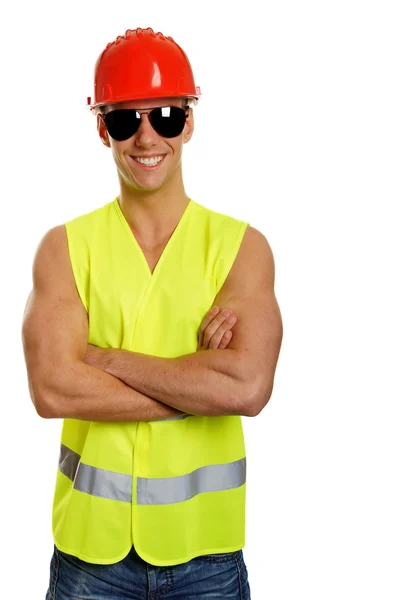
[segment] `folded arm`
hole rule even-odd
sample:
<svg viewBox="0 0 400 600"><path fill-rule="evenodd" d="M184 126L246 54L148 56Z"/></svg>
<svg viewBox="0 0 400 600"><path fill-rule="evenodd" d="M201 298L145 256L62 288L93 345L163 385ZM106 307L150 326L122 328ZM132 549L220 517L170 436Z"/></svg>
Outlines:
<svg viewBox="0 0 400 600"><path fill-rule="evenodd" d="M240 352L227 348L223 350L209 350L185 355L175 358L164 358L118 349L89 346L85 359L87 363L117 377L132 388L157 399L186 413L204 416L237 415L247 415L252 404L251 387L240 376Z"/></svg>
<svg viewBox="0 0 400 600"><path fill-rule="evenodd" d="M272 251L265 237L256 228L248 227L233 266L213 304L225 308L231 308L238 318L233 337L227 349L192 353L171 359L158 357L117 349L105 349L94 346L88 346L85 361L117 377L133 388L183 411L200 415L238 415L255 416L265 407L272 393L275 371L280 350L283 332L281 315L274 291L275 270Z"/></svg>
<svg viewBox="0 0 400 600"><path fill-rule="evenodd" d="M33 267L33 289L28 299L23 318L22 336L30 395L38 414L45 418L72 418L95 421L132 421L164 419L182 414L180 410L173 408L126 385L119 379L84 362L88 336L88 317L77 291L70 262L65 227L61 225L52 229L45 235L36 252Z"/></svg>

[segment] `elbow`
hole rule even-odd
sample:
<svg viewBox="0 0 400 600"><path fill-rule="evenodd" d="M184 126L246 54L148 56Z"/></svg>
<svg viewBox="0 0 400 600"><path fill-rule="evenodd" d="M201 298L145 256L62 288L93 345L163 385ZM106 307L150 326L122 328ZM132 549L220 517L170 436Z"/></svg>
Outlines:
<svg viewBox="0 0 400 600"><path fill-rule="evenodd" d="M60 418L61 416L55 409L55 404L49 402L47 398L45 401L41 400L41 401L35 404L36 411L39 416L45 419L49 419Z"/></svg>
<svg viewBox="0 0 400 600"><path fill-rule="evenodd" d="M29 381L29 390L32 402L38 415L42 418L46 419L59 418L60 415L57 413L56 408L58 404L54 399L54 395L44 386L30 380Z"/></svg>
<svg viewBox="0 0 400 600"><path fill-rule="evenodd" d="M248 395L246 404L243 408L243 416L254 417L258 416L265 407L269 401L272 394L273 384L270 385L256 388L253 387Z"/></svg>
<svg viewBox="0 0 400 600"><path fill-rule="evenodd" d="M48 405L42 402L38 403L39 402L35 402L34 405L37 413L41 418L46 419L55 418L55 416L49 409Z"/></svg>
<svg viewBox="0 0 400 600"><path fill-rule="evenodd" d="M256 416L259 412L258 408L259 404L258 394L254 391L254 386L250 384L245 384L247 385L243 385L240 391L240 398L236 399L236 405L237 409L235 414L243 416L251 417Z"/></svg>
<svg viewBox="0 0 400 600"><path fill-rule="evenodd" d="M35 408L39 416L45 419L66 418L74 418L76 405L76 390L79 389L79 384L83 377L80 362L74 363L65 363L56 369L45 368L42 366L28 371L28 378L30 395ZM87 364L84 367L86 373Z"/></svg>

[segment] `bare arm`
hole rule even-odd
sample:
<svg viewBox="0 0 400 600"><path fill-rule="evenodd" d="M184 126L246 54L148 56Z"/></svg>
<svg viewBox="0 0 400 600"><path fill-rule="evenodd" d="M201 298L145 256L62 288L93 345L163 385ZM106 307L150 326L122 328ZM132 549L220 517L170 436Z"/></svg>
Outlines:
<svg viewBox="0 0 400 600"><path fill-rule="evenodd" d="M251 393L251 386L241 379L237 369L240 362L240 351L227 348L223 350L215 349L189 354L174 358L165 358L118 349L89 346L85 361L117 377L131 387L190 414L205 416L238 415L245 415L252 402Z"/></svg>
<svg viewBox="0 0 400 600"><path fill-rule="evenodd" d="M50 230L43 238L36 253L33 266L33 289L28 299L23 318L22 336L30 395L38 414L45 418L72 418L97 421L137 421L165 419L183 413L131 388L115 377L84 362L84 358L88 343L88 317L77 291L69 257L65 227L61 225Z"/></svg>

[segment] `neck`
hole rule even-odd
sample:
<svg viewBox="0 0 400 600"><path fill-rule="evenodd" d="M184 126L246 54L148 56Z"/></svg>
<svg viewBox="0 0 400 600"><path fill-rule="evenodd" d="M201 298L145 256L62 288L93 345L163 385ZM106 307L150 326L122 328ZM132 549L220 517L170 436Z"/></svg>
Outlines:
<svg viewBox="0 0 400 600"><path fill-rule="evenodd" d="M137 240L150 247L160 244L169 238L178 223L190 200L185 191L181 170L177 171L173 180L164 183L160 189L148 191L135 189L129 186L119 173L120 192L118 200L122 211Z"/></svg>

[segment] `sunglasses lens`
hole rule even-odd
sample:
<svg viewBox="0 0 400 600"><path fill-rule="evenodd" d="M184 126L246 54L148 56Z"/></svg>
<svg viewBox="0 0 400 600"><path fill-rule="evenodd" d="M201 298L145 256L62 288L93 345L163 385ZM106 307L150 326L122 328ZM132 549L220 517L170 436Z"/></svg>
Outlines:
<svg viewBox="0 0 400 600"><path fill-rule="evenodd" d="M162 107L151 110L149 117L151 124L157 133L163 137L172 138L180 135L183 131L186 119L186 114L184 109L173 106Z"/></svg>
<svg viewBox="0 0 400 600"><path fill-rule="evenodd" d="M108 112L104 117L104 121L111 137L117 141L123 141L128 139L136 133L140 125L140 116L138 119L136 111L129 109L118 109Z"/></svg>
<svg viewBox="0 0 400 600"><path fill-rule="evenodd" d="M157 133L163 137L170 138L176 137L183 132L186 119L186 114L184 109L173 106L155 108L149 112L149 119L152 126ZM136 133L140 125L140 115L133 109L116 109L104 115L104 121L111 137L117 141L123 141L128 139Z"/></svg>

